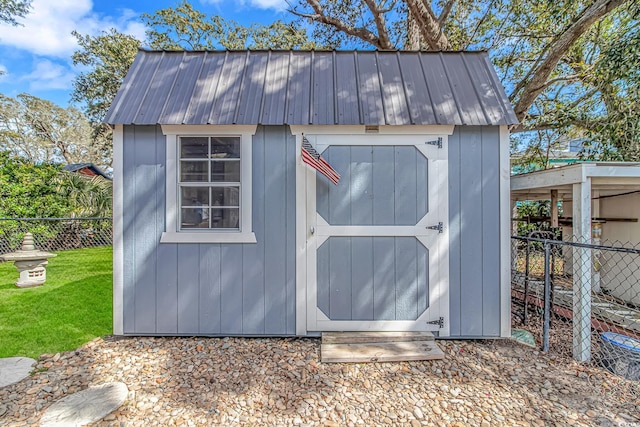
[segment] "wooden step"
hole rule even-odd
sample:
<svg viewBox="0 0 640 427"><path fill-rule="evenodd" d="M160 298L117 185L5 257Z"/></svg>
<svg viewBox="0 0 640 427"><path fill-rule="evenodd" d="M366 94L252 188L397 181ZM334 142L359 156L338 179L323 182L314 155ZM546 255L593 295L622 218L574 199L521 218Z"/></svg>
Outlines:
<svg viewBox="0 0 640 427"><path fill-rule="evenodd" d="M349 344L362 343L380 343L399 342L422 341L434 341L434 335L430 332L417 332L412 331L408 332L322 332L322 343L334 344L343 343Z"/></svg>
<svg viewBox="0 0 640 427"><path fill-rule="evenodd" d="M413 361L420 360L435 360L444 358L444 353L437 345L435 341L396 341L384 343L356 343L352 344L342 343L337 344L325 343L321 344L321 361L330 363L335 362L353 362L351 363L374 362Z"/></svg>

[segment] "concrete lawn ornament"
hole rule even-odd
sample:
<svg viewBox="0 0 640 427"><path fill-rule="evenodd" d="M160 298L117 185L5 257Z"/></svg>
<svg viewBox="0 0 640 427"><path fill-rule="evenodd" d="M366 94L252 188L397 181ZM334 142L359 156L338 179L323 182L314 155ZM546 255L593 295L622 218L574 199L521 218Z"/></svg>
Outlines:
<svg viewBox="0 0 640 427"><path fill-rule="evenodd" d="M19 278L15 285L21 288L40 286L44 284L46 279L46 266L48 263L48 258L55 257L55 254L38 250L35 248L33 235L30 233L26 233L23 240L21 249L11 253L0 255L0 259L7 261L13 261L15 266L19 272Z"/></svg>

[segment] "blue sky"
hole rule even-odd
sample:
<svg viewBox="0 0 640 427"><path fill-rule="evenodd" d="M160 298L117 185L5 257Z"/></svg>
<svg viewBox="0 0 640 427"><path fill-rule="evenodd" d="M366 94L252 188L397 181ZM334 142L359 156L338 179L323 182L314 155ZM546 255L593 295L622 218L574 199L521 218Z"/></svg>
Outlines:
<svg viewBox="0 0 640 427"><path fill-rule="evenodd" d="M15 27L0 23L0 67L6 74L0 77L0 93L13 97L24 92L52 101L62 106L68 105L73 78L79 70L72 65L71 55L78 47L71 33L74 29L82 34L95 35L112 27L142 39L144 35L144 28L139 19L141 13L152 13L159 9L178 5L180 0L33 0L31 13L19 21L23 25ZM285 0L190 0L191 4L197 9L208 14L217 14L244 24L255 22L269 23L279 18L288 18Z"/></svg>

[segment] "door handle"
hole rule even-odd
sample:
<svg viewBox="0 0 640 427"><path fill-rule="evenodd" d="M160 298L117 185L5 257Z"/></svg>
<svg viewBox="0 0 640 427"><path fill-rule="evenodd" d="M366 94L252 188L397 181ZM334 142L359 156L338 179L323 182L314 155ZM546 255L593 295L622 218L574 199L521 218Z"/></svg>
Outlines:
<svg viewBox="0 0 640 427"><path fill-rule="evenodd" d="M312 224L312 226L310 226L310 230L309 230L312 235L315 233L315 228Z"/></svg>

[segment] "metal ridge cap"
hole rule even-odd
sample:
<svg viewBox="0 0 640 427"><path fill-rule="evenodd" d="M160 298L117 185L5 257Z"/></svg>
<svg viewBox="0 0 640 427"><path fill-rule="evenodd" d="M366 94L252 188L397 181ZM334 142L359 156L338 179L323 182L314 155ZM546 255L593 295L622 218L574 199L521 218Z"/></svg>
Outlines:
<svg viewBox="0 0 640 427"><path fill-rule="evenodd" d="M468 50L459 49L455 50L426 50L422 49L418 50L392 49L380 49L376 48L368 49L270 49L181 49L155 49L139 47L137 52L150 53L202 53L206 52L215 53L232 52L230 53L240 52L244 53L248 52L294 52L309 53L313 52L328 53L334 52L339 53L367 53L371 52L388 53L415 53L428 54L432 53L453 54L465 53L474 54L488 53L488 49Z"/></svg>

